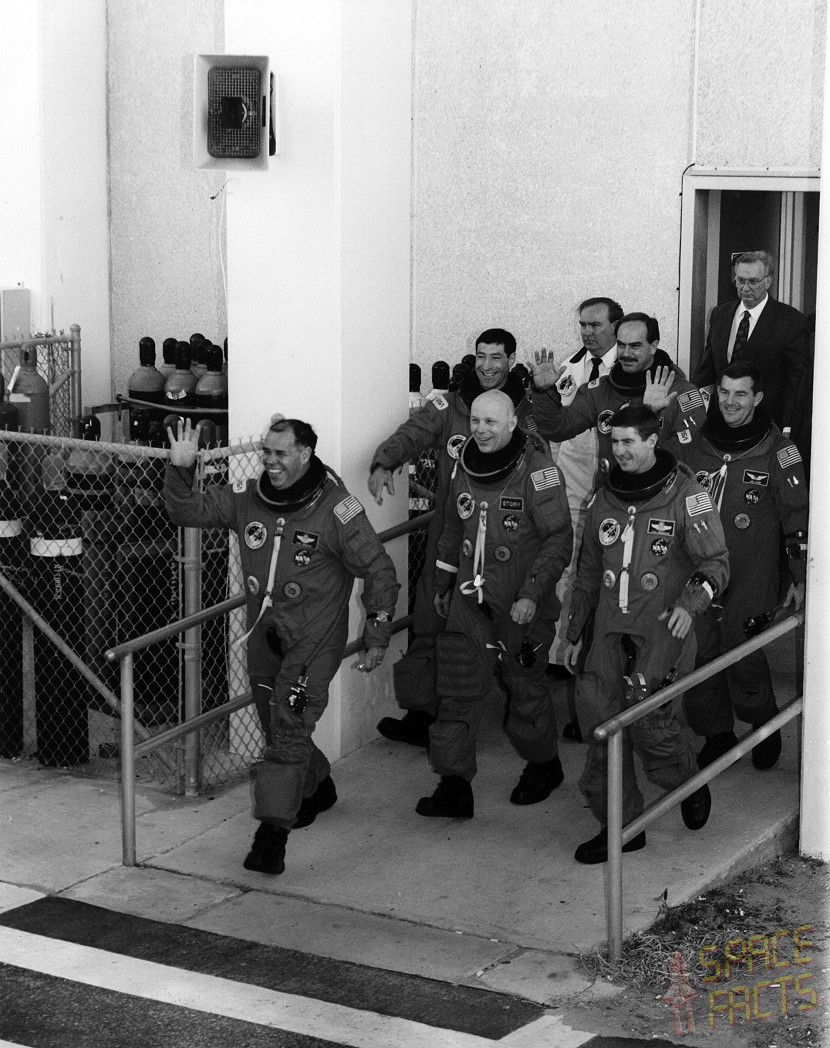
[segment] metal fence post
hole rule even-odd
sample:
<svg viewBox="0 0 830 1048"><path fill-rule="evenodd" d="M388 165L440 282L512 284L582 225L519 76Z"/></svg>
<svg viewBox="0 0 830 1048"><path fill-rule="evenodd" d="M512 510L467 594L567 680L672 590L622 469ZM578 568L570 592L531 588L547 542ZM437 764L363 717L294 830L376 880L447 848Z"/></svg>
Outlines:
<svg viewBox="0 0 830 1048"><path fill-rule="evenodd" d="M607 791L607 837L608 915L607 926L609 930L608 947L610 960L620 959L622 952L622 788L623 731L617 728L608 737Z"/></svg>
<svg viewBox="0 0 830 1048"><path fill-rule="evenodd" d="M184 718L187 722L201 713L201 626L195 626L185 631L183 646L184 694ZM185 528L183 565L184 583L184 616L190 616L201 610L201 531L197 528ZM201 783L200 753L200 732L192 732L187 735L185 741L185 795L190 796L198 795Z"/></svg>
<svg viewBox="0 0 830 1048"><path fill-rule="evenodd" d="M120 749L122 778L121 802L122 808L122 861L124 866L131 867L136 865L135 790L134 689L133 666L133 654L125 654L122 659L120 669L121 693Z"/></svg>
<svg viewBox="0 0 830 1048"><path fill-rule="evenodd" d="M79 438L81 434L81 419L83 414L82 403L81 374L81 330L79 324L70 324L70 331L71 340L70 353L71 380L70 385L70 435Z"/></svg>

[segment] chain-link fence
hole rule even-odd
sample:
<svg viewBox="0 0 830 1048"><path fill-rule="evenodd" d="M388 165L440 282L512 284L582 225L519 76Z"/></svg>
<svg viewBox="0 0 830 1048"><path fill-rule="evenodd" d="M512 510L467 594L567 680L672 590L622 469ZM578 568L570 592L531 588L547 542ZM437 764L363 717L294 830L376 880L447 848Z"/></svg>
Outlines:
<svg viewBox="0 0 830 1048"><path fill-rule="evenodd" d="M80 326L72 325L69 333L36 334L28 340L0 343L0 368L5 388L9 393L9 403L19 415L18 423L20 430L63 436L78 436L81 411L81 351Z"/></svg>
<svg viewBox="0 0 830 1048"><path fill-rule="evenodd" d="M69 767L95 775L117 775L120 738L120 683L118 666L106 661L105 651L242 592L237 539L224 530L179 529L170 524L162 502L166 449L4 432L0 436L4 467L0 481L0 573L32 610L71 650L62 652L20 609L8 587L0 590L0 757L28 756L46 766ZM249 692L244 646L233 643L245 633L244 609L203 625L195 643L179 635L134 655L136 737L142 741ZM254 708L249 706L219 718L199 731L138 760L137 775L173 789L205 788L243 776L262 748L262 736ZM262 465L256 443L200 452L196 481L204 488L258 475ZM416 467L417 484L432 488L434 461L429 454ZM422 566L425 531L410 536L410 559ZM417 496L410 517L432 508L427 497ZM410 572L410 600L418 577Z"/></svg>

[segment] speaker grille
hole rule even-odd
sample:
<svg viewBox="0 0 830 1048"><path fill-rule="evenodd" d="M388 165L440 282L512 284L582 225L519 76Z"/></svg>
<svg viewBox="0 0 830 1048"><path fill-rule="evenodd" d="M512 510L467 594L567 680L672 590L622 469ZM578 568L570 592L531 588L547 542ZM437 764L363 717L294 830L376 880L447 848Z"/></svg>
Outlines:
<svg viewBox="0 0 830 1048"><path fill-rule="evenodd" d="M208 153L215 158L235 158L246 159L259 157L261 147L261 109L260 70L255 67L212 67L208 73ZM228 113L232 109L234 113L238 126L229 126ZM241 106L228 107L227 99L241 99ZM223 120L223 99L226 99L225 116Z"/></svg>

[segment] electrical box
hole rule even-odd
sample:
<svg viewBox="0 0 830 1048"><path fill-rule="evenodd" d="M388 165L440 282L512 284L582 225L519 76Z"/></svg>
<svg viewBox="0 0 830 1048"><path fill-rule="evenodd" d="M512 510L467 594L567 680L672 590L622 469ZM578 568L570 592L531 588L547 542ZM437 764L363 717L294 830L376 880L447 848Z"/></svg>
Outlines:
<svg viewBox="0 0 830 1048"><path fill-rule="evenodd" d="M268 58L263 56L219 55L195 55L194 60L194 106L193 145L194 163L197 168L264 170L268 168L268 158L277 154L277 108L275 104L275 79L270 70Z"/></svg>
<svg viewBox="0 0 830 1048"><path fill-rule="evenodd" d="M30 334L31 316L30 289L21 287L0 288L0 342L18 341L28 339Z"/></svg>

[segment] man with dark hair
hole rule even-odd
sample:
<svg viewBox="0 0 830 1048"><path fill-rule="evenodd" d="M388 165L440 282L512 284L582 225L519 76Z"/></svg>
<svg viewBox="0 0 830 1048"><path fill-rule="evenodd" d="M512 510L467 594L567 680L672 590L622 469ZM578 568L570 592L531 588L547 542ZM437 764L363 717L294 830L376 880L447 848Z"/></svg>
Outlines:
<svg viewBox="0 0 830 1048"><path fill-rule="evenodd" d="M515 361L516 343L512 334L499 327L483 331L476 341L475 370L465 376L458 391L433 396L374 451L368 482L369 490L378 503L382 503L384 489L394 494L393 472L431 447L437 450L437 483L434 515L427 534L425 565L417 586L413 615L413 637L405 657L394 665L395 700L406 713L402 720L386 716L378 723L378 732L388 739L426 747L429 740L429 726L434 721L437 705L436 693L434 639L443 626L432 605L431 566L434 562L436 541L442 530L450 478L462 447L470 434L470 406L477 395L490 390L504 390L516 409L519 426L530 433L536 428L522 381L510 371Z"/></svg>
<svg viewBox="0 0 830 1048"><path fill-rule="evenodd" d="M600 378L607 376L616 361L616 334L613 326L625 315L622 307L613 299L601 296L584 299L577 308L582 347L565 362L557 387L563 406L569 406L582 386L596 387ZM597 435L592 428L567 440L551 444L552 455L564 478L574 533L574 553L558 584L557 593L563 609L551 653L551 663L561 666L565 645L564 632L575 564L585 517L585 505L592 490L597 467ZM569 685L569 720L562 735L581 742L581 733L573 704L572 689Z"/></svg>
<svg viewBox="0 0 830 1048"><path fill-rule="evenodd" d="M311 739L315 726L327 706L329 684L339 668L347 638L349 601L356 576L365 579L361 598L367 613L363 636L365 651L356 667L370 673L382 662L388 645L398 589L393 562L384 550L359 501L345 489L342 482L314 453L318 437L306 422L275 416L263 437L262 458L264 469L258 478L210 488L203 492L193 488L199 432L180 423L177 437L168 429L171 448L165 479L165 503L172 523L184 526L229 528L237 533L247 598L247 667L266 744L264 759L255 769L253 814L260 822L244 868L268 874L282 874L288 831L308 825L338 799L327 759Z"/></svg>
<svg viewBox="0 0 830 1048"><path fill-rule="evenodd" d="M566 665L577 669L589 621L594 617L593 636L583 672L577 677L577 707L590 741L580 787L601 827L598 835L580 844L575 853L577 861L590 864L607 860L607 746L591 738L594 727L692 670L695 652L694 620L724 588L730 576L722 526L710 498L668 450L659 447L660 419L644 405L622 407L610 420L612 450L616 463L588 507L567 631ZM623 823L629 823L643 811L643 799L636 783L632 751L636 750L649 780L670 791L694 774L694 754L679 724L674 702L633 724L623 736ZM689 829L700 829L708 819L711 798L705 785L681 803L682 818ZM644 831L624 846L624 851L638 850L646 844Z"/></svg>
<svg viewBox="0 0 830 1048"><path fill-rule="evenodd" d="M659 326L656 318L638 312L625 315L615 325L617 359L610 372L595 383L578 388L571 403L565 407L557 384L565 369L554 364L553 353L544 349L535 353L535 362L531 367L533 378L532 398L534 415L540 432L550 441L563 441L594 428L598 436L599 472L606 475L612 464L610 422L612 415L623 406L644 404L657 412L661 420L658 444L668 448L678 441L690 441L692 430L702 425L706 416L704 401L698 389L687 381L683 373L659 347Z"/></svg>
<svg viewBox="0 0 830 1048"><path fill-rule="evenodd" d="M766 401L760 373L754 365L741 361L726 366L717 385L719 412L710 416L696 439L680 448L677 455L694 470L720 514L730 558L730 583L717 608L710 608L697 620L698 662L701 666L745 641L744 620L774 609L780 597L780 542L783 533L790 579L783 606L803 607L805 590L808 511L808 492L800 455L795 445L785 438L763 408ZM733 715L757 728L778 712L765 652L758 650L687 692L684 698L686 717L693 730L706 739L698 757L699 767L704 768L736 744ZM781 734L778 730L753 748L753 764L762 770L773 767L781 752Z"/></svg>
<svg viewBox="0 0 830 1048"><path fill-rule="evenodd" d="M445 621L445 629L436 639L438 718L430 729L430 762L441 779L433 795L417 802L416 813L428 817L472 817L475 812L471 781L476 772L476 739L482 708L496 669L508 695L504 723L505 733L526 765L510 797L511 804L526 805L542 802L563 781L552 698L545 676L548 650L560 608L554 587L571 554L572 531L565 492L558 470L551 463L541 438L528 436L518 429L513 401L504 391L490 390L473 400L470 411L471 438L465 443L451 481L444 528L438 538L434 583L436 611Z"/></svg>
<svg viewBox="0 0 830 1048"><path fill-rule="evenodd" d="M795 309L768 296L774 273L773 259L767 251L750 251L736 255L733 260L733 280L739 300L736 306L735 299L717 306L712 310L704 354L693 374L695 383L701 387L715 384L729 364L738 361L751 363L760 371L765 393L765 412L785 434L790 430L801 433L805 406L799 402L799 390L804 382L805 372L813 368L808 349L806 317Z"/></svg>

